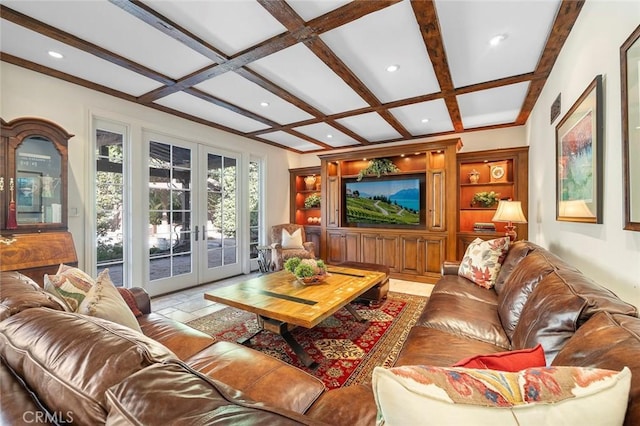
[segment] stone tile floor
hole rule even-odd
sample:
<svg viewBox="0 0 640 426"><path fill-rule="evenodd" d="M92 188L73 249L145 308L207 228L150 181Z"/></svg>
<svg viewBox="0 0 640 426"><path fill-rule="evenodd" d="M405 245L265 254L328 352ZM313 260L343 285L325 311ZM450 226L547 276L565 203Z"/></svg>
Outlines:
<svg viewBox="0 0 640 426"><path fill-rule="evenodd" d="M151 307L154 312L184 323L188 322L222 309L227 305L205 300L203 295L206 291L223 286L246 280L255 276L259 276L259 273L253 273L248 275L242 275L206 284L165 295L155 297L151 299ZM391 278L390 281L390 291L425 296L429 296L434 285L401 280Z"/></svg>

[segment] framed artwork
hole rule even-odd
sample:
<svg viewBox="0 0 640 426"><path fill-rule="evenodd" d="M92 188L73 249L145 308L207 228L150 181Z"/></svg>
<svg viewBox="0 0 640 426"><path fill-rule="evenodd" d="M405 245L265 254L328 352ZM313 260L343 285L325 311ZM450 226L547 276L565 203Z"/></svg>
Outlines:
<svg viewBox="0 0 640 426"><path fill-rule="evenodd" d="M18 212L29 213L40 213L41 211L42 200L41 187L41 173L34 172L18 171L17 173L16 186L16 203Z"/></svg>
<svg viewBox="0 0 640 426"><path fill-rule="evenodd" d="M602 97L602 76L598 75L587 88L558 124L556 130L556 219L560 221L567 221L591 223L602 223L603 116Z"/></svg>
<svg viewBox="0 0 640 426"><path fill-rule="evenodd" d="M640 231L640 27L639 25L621 47L620 51L621 61L622 126L623 146L622 145L623 161L624 210L625 230Z"/></svg>

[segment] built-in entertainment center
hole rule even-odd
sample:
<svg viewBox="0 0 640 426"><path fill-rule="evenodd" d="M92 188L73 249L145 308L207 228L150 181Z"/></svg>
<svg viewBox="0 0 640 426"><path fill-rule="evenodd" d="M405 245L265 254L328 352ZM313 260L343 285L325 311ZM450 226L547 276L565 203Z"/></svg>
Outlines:
<svg viewBox="0 0 640 426"><path fill-rule="evenodd" d="M528 147L459 153L463 145L459 139L444 140L346 151L320 155L321 167L291 169L291 221L305 226L307 240L315 241L319 257L330 263L353 262L374 263L389 266L392 277L434 283L439 277L443 260L460 260L468 244L476 238L489 239L505 234L504 223L499 223L487 230L497 206L472 205L472 198L479 192L496 192L501 199L514 199L522 202L524 213L528 218ZM393 172L363 175L362 170L371 169L373 159L392 164ZM527 224L518 224L518 237L527 239ZM320 194L319 205L311 202Z"/></svg>

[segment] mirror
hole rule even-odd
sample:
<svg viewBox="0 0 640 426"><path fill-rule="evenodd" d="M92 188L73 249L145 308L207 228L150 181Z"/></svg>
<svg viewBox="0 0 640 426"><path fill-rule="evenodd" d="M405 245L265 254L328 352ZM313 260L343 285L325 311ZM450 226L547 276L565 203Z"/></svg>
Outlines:
<svg viewBox="0 0 640 426"><path fill-rule="evenodd" d="M625 221L624 230L640 231L640 27L639 25L621 47L620 51L621 61L622 114L623 156L624 181Z"/></svg>

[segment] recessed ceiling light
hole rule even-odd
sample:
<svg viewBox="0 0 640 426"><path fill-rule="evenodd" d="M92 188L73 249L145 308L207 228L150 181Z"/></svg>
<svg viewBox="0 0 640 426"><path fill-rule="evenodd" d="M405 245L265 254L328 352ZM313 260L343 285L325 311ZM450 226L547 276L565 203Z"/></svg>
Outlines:
<svg viewBox="0 0 640 426"><path fill-rule="evenodd" d="M270 105L269 102L263 101L261 103L260 101L260 106L263 107L268 107Z"/></svg>
<svg viewBox="0 0 640 426"><path fill-rule="evenodd" d="M64 57L61 53L54 51L50 50L52 51L48 51L48 54L52 57L56 59L62 59Z"/></svg>
<svg viewBox="0 0 640 426"><path fill-rule="evenodd" d="M326 137L330 139L334 136L331 134L327 134L327 136Z"/></svg>
<svg viewBox="0 0 640 426"><path fill-rule="evenodd" d="M394 65L389 65L386 69L389 73L396 72L400 67L400 66L396 64L392 64Z"/></svg>
<svg viewBox="0 0 640 426"><path fill-rule="evenodd" d="M420 121L423 123L428 123L429 121L429 119L428 118L424 118Z"/></svg>
<svg viewBox="0 0 640 426"><path fill-rule="evenodd" d="M405 154L401 154L401 157L405 157Z"/></svg>
<svg viewBox="0 0 640 426"><path fill-rule="evenodd" d="M499 34L497 35L496 35L489 40L489 44L492 46L497 46L507 38L507 35L505 34Z"/></svg>

